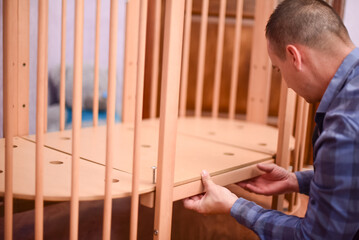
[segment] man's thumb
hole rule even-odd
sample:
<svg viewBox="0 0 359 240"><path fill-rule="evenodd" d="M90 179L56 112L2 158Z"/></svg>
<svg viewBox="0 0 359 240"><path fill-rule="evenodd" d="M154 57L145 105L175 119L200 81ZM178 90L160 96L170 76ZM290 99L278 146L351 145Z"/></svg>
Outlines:
<svg viewBox="0 0 359 240"><path fill-rule="evenodd" d="M213 183L209 174L206 170L203 170L202 173L202 182L204 187L204 191L207 192L208 190L209 185L212 184L213 184Z"/></svg>

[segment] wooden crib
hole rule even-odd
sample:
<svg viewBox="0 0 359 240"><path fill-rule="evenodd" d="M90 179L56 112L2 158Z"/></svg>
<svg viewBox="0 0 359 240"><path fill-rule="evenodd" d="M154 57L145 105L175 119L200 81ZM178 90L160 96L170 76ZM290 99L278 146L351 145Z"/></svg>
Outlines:
<svg viewBox="0 0 359 240"><path fill-rule="evenodd" d="M35 200L35 239L43 239L43 223L44 201L70 201L70 239L78 239L79 201L104 200L103 239L111 239L112 199L131 197L130 239L138 239L138 203L155 208L153 239L171 239L172 202L203 192L200 175L201 169L207 169L216 183L224 186L260 175L255 164L262 162L274 162L293 171L301 169L302 163L308 106L281 82L280 103L277 127L267 125L272 65L267 54L264 33L266 21L276 5L277 0L256 0L246 115L242 118L236 111L238 76L243 0L236 0L236 16L228 112L220 113L219 108L226 7L226 0L220 0L215 70L215 79L204 78L209 0L203 0L202 5L196 86L189 85L188 80L192 6L192 0L152 0L155 17L151 23L153 30L150 118L143 119L143 103L147 13L148 5L147 0L128 0L127 7L122 123L115 123L116 55L118 11L118 0L111 0L109 65L108 74L107 125L98 126L98 65L99 9L96 18L95 75L93 113L93 127L81 129L81 104L83 40L83 14L84 0L76 0L75 15L75 39L72 123L72 130L65 130L65 64L64 23L62 30L62 46L60 102L60 132L47 132L47 43L47 0L39 0L38 23L37 94L36 135L29 135L29 71L28 23L29 1L3 0L4 70L4 139L0 139L0 194L4 196L5 239L12 239L13 223L13 198ZM213 100L211 111L203 109L204 81L214 81ZM196 88L195 108L190 110L186 105L188 89ZM282 211L284 196L276 196L272 206ZM164 35L161 42L161 6L164 10ZM295 204L295 196L290 196L289 201L290 211ZM157 98L160 94L160 110L157 118ZM62 21L66 23L66 11L62 11ZM67 0L63 0L63 10Z"/></svg>

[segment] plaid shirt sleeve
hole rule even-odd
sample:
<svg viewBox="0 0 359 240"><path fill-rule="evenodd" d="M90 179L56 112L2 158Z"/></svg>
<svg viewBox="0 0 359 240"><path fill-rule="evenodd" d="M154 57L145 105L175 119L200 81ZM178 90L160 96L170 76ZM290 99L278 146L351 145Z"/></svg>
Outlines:
<svg viewBox="0 0 359 240"><path fill-rule="evenodd" d="M317 144L322 145L318 149L315 164L315 175L313 171L297 172L301 193L309 193L309 201L306 216L303 218L287 215L281 212L273 210L267 210L250 201L240 198L236 201L231 210L231 215L241 224L251 229L262 239L352 239L359 228L359 134L351 129L351 133L347 133L347 127L339 126L342 130L342 134L334 133L329 130L322 133Z"/></svg>
<svg viewBox="0 0 359 240"><path fill-rule="evenodd" d="M314 171L298 172L296 173L301 193L309 195L308 209L304 218L290 216L274 210L266 210L252 202L239 198L232 207L231 214L237 221L257 233L261 239L352 239L359 235L359 49L357 48L344 60L328 87L317 110L316 121L318 130L314 145Z"/></svg>

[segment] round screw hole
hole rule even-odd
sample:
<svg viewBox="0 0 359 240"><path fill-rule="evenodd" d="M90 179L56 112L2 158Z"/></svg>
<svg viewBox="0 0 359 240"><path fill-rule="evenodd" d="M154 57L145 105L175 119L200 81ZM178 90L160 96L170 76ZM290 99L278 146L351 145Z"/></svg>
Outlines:
<svg viewBox="0 0 359 240"><path fill-rule="evenodd" d="M145 144L141 145L143 148L151 148L151 146L152 145Z"/></svg>
<svg viewBox="0 0 359 240"><path fill-rule="evenodd" d="M61 137L62 140L70 140L72 138L68 137Z"/></svg>
<svg viewBox="0 0 359 240"><path fill-rule="evenodd" d="M24 68L26 65L26 63L21 64L23 65Z"/></svg>
<svg viewBox="0 0 359 240"><path fill-rule="evenodd" d="M13 148L17 148L18 146L17 145L13 145Z"/></svg>
<svg viewBox="0 0 359 240"><path fill-rule="evenodd" d="M24 108L27 106L24 104L21 106Z"/></svg>
<svg viewBox="0 0 359 240"><path fill-rule="evenodd" d="M61 161L50 161L51 164L60 165L64 163Z"/></svg>
<svg viewBox="0 0 359 240"><path fill-rule="evenodd" d="M265 143L260 143L257 145L262 146L267 146L267 144Z"/></svg>
<svg viewBox="0 0 359 240"><path fill-rule="evenodd" d="M229 156L234 156L235 154L234 153L226 152L223 154Z"/></svg>
<svg viewBox="0 0 359 240"><path fill-rule="evenodd" d="M117 179L112 179L113 184L114 183L117 183L121 180Z"/></svg>

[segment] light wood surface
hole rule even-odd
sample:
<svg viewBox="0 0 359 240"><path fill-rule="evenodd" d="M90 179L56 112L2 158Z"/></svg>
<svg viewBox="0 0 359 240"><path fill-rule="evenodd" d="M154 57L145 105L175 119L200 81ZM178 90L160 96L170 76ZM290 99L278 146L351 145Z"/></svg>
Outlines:
<svg viewBox="0 0 359 240"><path fill-rule="evenodd" d="M47 82L46 66L47 58L46 56L47 52L47 29L46 31L47 23L47 12L48 0L40 0L38 6L38 39L37 60L37 82L36 111L36 155L35 162L36 162L35 173L35 239L43 239L43 215L44 209L43 205L44 183L44 135L46 131L46 108L45 104L47 99L47 92L45 89L48 85L44 83Z"/></svg>
<svg viewBox="0 0 359 240"><path fill-rule="evenodd" d="M234 38L233 57L231 75L231 88L230 92L229 113L229 118L234 120L235 116L235 107L237 95L238 77L239 67L240 45L242 20L243 8L243 0L237 0L236 15L235 31Z"/></svg>
<svg viewBox="0 0 359 240"><path fill-rule="evenodd" d="M166 2L163 51L162 77L161 84L161 95L160 116L158 156L157 166L158 170L156 186L155 212L154 225L154 239L165 240L171 238L172 213L173 201L172 197L175 171L175 160L177 148L176 146L177 134L178 107L179 101L179 91L181 68L183 30L184 12L185 0L171 0Z"/></svg>
<svg viewBox="0 0 359 240"><path fill-rule="evenodd" d="M187 89L188 85L188 73L189 65L190 43L191 34L192 12L192 0L187 0L186 3L184 30L183 44L182 61L181 78L180 95L179 112L179 116L184 117L186 114Z"/></svg>
<svg viewBox="0 0 359 240"><path fill-rule="evenodd" d="M218 117L219 106L220 96L220 88L222 68L223 51L224 35L225 22L226 6L226 0L221 0L220 3L220 13L218 27L217 41L216 60L215 68L214 89L213 94L212 113L212 117Z"/></svg>
<svg viewBox="0 0 359 240"><path fill-rule="evenodd" d="M122 122L134 122L135 114L135 100L136 86L137 72L138 50L139 30L138 32L139 24L139 15L140 17L139 4L140 0L128 0L126 7L126 23L125 46L124 72L123 93L123 101Z"/></svg>
<svg viewBox="0 0 359 240"><path fill-rule="evenodd" d="M136 90L136 94L134 124L134 140L130 142L133 143L133 151L132 170L132 191L131 206L130 229L130 240L137 240L138 215L139 195L140 176L140 170L142 159L140 153L142 133L141 127L142 123L143 103L144 82L145 60L145 56L146 38L148 2L147 0L140 0L139 11L140 11L139 26L137 30L139 38L138 43L137 59Z"/></svg>
<svg viewBox="0 0 359 240"><path fill-rule="evenodd" d="M271 80L271 63L267 51L266 39L264 34L264 30L268 19L273 10L276 5L277 0L257 0L255 8L255 21L253 31L253 41L251 54L250 75L248 91L247 112L247 120L259 123L266 124L268 115L269 99Z"/></svg>
<svg viewBox="0 0 359 240"><path fill-rule="evenodd" d="M206 49L207 30L208 20L208 16L209 0L203 0L202 5L201 25L200 30L200 40L198 58L197 80L196 87L196 93L195 112L195 116L197 117L201 116L202 109L203 95L204 74Z"/></svg>
<svg viewBox="0 0 359 240"><path fill-rule="evenodd" d="M66 14L67 0L62 0L61 31L61 55L60 76L60 92L59 96L60 100L59 99L60 109L60 125L59 127L62 132L65 128L65 112L66 108L65 103L65 87L66 75L65 77L66 71L66 20Z"/></svg>
<svg viewBox="0 0 359 240"><path fill-rule="evenodd" d="M110 9L110 29L109 52L109 61L108 84L107 110L106 127L106 150L105 183L105 196L104 205L103 228L103 240L109 240L111 237L111 228L112 206L112 167L114 159L113 150L116 146L114 144L114 135L113 131L115 123L115 109L116 87L116 75L117 37L118 15L118 0L112 0ZM95 126L95 119L94 124Z"/></svg>
<svg viewBox="0 0 359 240"><path fill-rule="evenodd" d="M6 189L4 198L5 202L4 208L4 217L5 221L4 226L4 238L7 240L12 239L13 221L13 173L14 169L13 158L13 136L17 134L17 125L16 96L15 92L17 92L16 84L17 80L17 56L18 52L17 45L17 20L18 2L7 0L3 2L3 43L5 47L3 49L3 66L4 112L4 135L6 140L3 140L1 151L0 154L4 154L1 168L4 172L1 174L2 180L0 184L4 184L2 191L3 194Z"/></svg>
<svg viewBox="0 0 359 240"><path fill-rule="evenodd" d="M71 173L72 171L71 180L71 195L70 228L70 240L75 240L78 238L79 198L79 176L80 172L79 155L80 151L79 144L80 140L81 118L82 106L81 102L82 98L82 80L83 74L82 70L83 64L83 32L84 10L84 0L78 0L75 4L75 28L74 51L73 97L72 120L72 164Z"/></svg>
<svg viewBox="0 0 359 240"><path fill-rule="evenodd" d="M53 149L45 147L44 150L44 201L69 201L71 197L71 155L69 155ZM35 200L35 143L16 137L14 140L14 145L17 146L14 150L14 180L14 198ZM80 170L79 175L79 198L82 200L95 200L104 198L105 172L105 166L81 159L79 159L79 166ZM113 180L112 188L113 198L121 198L131 195L131 183L132 175L125 172L113 169ZM153 185L148 183L142 182L143 192L154 191ZM4 192L4 173L0 173L0 190L2 196ZM0 151L0 169L4 170L4 151ZM4 139L0 139L0 149L4 149Z"/></svg>
<svg viewBox="0 0 359 240"><path fill-rule="evenodd" d="M262 153L244 148L239 145L232 144L199 137L195 135L189 135L178 130L175 162L174 185L176 187L199 180L202 169L206 169L211 175L216 175L253 165L257 162L265 161L272 158L272 154ZM80 200L86 200L104 199L104 182L106 147L105 141L106 137L106 127L102 126L94 128L85 128L81 129L79 145L80 153ZM69 200L70 195L71 145L72 147L71 132L67 130L62 132L45 133L45 153L44 186L44 199L54 201ZM113 179L120 179L120 184L116 183L112 184L112 197L117 198L131 195L132 160L134 131L133 124L116 124L114 130L114 143L116 147L114 151L113 174ZM14 178L19 180L15 183L15 198L34 199L34 159L35 153L34 136L26 136L27 141L16 138L19 143L26 146L14 148L15 153L14 168L16 170ZM142 160L140 170L140 194L154 191L152 166L156 166L158 143L158 121L143 121L140 154ZM194 120L191 125L207 127L204 120L202 125L199 120ZM51 161L61 161L64 163L59 165L47 164ZM239 135L232 138L232 142L238 141L243 137ZM222 124L215 126L215 122L221 121L213 121L211 126L218 130ZM4 169L4 158L2 154L0 169ZM188 119L179 119L178 125L180 130L183 121ZM241 125L245 126L250 123L237 121ZM227 120L229 126L238 127L235 125ZM232 132L229 127L222 132ZM4 149L4 140L2 139L2 144L0 149ZM208 129L201 132L207 133ZM276 135L270 138L276 139ZM1 192L4 193L2 185ZM5 177L1 173L0 177ZM24 173L24 177L19 177Z"/></svg>

